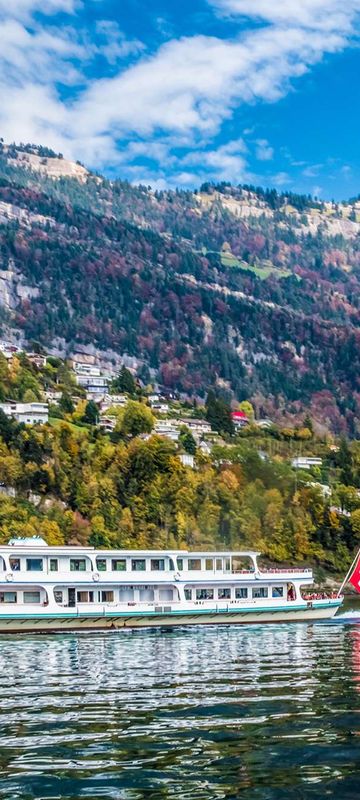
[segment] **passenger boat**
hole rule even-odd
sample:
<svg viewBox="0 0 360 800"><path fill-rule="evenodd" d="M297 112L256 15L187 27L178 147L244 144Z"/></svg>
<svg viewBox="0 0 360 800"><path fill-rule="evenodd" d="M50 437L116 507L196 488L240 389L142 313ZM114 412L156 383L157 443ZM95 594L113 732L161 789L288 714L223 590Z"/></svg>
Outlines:
<svg viewBox="0 0 360 800"><path fill-rule="evenodd" d="M313 580L312 570L292 568L268 569L260 567L257 552L217 552L96 550L90 547L50 547L41 538L15 539L0 547L0 632L99 630L162 626L286 622L328 619L334 616L342 601L342 596L317 595L308 592Z"/></svg>

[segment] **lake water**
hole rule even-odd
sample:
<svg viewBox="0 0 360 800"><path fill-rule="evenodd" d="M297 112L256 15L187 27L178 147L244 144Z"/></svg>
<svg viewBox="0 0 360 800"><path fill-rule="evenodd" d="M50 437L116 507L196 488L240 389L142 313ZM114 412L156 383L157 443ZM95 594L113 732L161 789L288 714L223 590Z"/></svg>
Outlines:
<svg viewBox="0 0 360 800"><path fill-rule="evenodd" d="M180 629L171 631L143 631L100 634L14 637L0 636L0 797L9 800L105 800L156 800L177 798L187 800L301 800L358 800L360 793L360 611L348 611L335 623Z"/></svg>

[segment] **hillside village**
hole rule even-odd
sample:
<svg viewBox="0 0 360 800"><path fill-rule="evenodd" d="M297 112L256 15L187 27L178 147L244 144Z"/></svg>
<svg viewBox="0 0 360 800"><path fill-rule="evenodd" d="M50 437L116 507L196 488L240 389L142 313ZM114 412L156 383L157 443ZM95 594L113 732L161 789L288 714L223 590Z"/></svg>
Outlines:
<svg viewBox="0 0 360 800"><path fill-rule="evenodd" d="M177 392L143 381L129 367L106 367L80 352L67 361L41 351L22 352L16 345L0 340L0 541L8 541L13 535L41 535L50 543L87 543L105 547L249 547L261 550L270 562L312 561L319 570L338 572L345 569L360 538L360 449L358 443L316 434L308 416L299 427L280 426L268 419L256 419L250 401L227 403L220 394L209 391L204 404L182 399Z"/></svg>

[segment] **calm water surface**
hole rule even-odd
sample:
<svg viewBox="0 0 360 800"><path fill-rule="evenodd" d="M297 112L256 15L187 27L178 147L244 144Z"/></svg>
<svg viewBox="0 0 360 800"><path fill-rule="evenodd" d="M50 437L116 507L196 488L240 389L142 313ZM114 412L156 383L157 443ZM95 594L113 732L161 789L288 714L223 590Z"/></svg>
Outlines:
<svg viewBox="0 0 360 800"><path fill-rule="evenodd" d="M186 800L293 800L358 799L360 795L360 609L334 623L268 626L205 628L80 635L0 637L0 797L9 800L81 800L155 800L179 798Z"/></svg>

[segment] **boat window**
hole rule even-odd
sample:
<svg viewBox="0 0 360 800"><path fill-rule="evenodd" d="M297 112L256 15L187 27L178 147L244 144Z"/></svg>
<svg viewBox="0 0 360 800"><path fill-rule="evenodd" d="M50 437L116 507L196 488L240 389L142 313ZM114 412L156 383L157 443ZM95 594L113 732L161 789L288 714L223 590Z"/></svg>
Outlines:
<svg viewBox="0 0 360 800"><path fill-rule="evenodd" d="M114 592L112 591L108 591L104 590L106 591L101 591L101 601L104 602L113 602L114 600Z"/></svg>
<svg viewBox="0 0 360 800"><path fill-rule="evenodd" d="M248 596L248 589L245 587L236 587L235 592L235 598L238 599L246 599Z"/></svg>
<svg viewBox="0 0 360 800"><path fill-rule="evenodd" d="M0 592L0 603L16 603L17 601L17 592Z"/></svg>
<svg viewBox="0 0 360 800"><path fill-rule="evenodd" d="M49 566L50 572L53 572L58 571L58 559L52 558L51 558L49 562Z"/></svg>
<svg viewBox="0 0 360 800"><path fill-rule="evenodd" d="M23 602L26 603L40 603L40 591L24 591L23 596Z"/></svg>
<svg viewBox="0 0 360 800"><path fill-rule="evenodd" d="M283 597L284 593L284 591L283 587L273 587L272 590L272 597L274 598Z"/></svg>
<svg viewBox="0 0 360 800"><path fill-rule="evenodd" d="M59 590L54 590L54 598L56 603L58 604L62 604L63 602L63 592Z"/></svg>
<svg viewBox="0 0 360 800"><path fill-rule="evenodd" d="M20 558L16 558L10 557L10 559L9 561L11 570L16 571L20 571Z"/></svg>
<svg viewBox="0 0 360 800"><path fill-rule="evenodd" d="M183 569L183 558L177 558L177 569L180 571L184 570Z"/></svg>
<svg viewBox="0 0 360 800"><path fill-rule="evenodd" d="M140 587L139 593L139 597L140 601L145 602L150 602L154 600L154 590L150 587Z"/></svg>
<svg viewBox="0 0 360 800"><path fill-rule="evenodd" d="M257 587L252 589L252 597L255 598L267 598L268 596L268 588L266 587Z"/></svg>
<svg viewBox="0 0 360 800"><path fill-rule="evenodd" d="M189 588L185 588L184 593L185 599L187 600L191 600L192 598L192 590Z"/></svg>
<svg viewBox="0 0 360 800"><path fill-rule="evenodd" d="M164 571L165 569L165 560L163 559L151 559L151 570L154 571Z"/></svg>
<svg viewBox="0 0 360 800"><path fill-rule="evenodd" d="M133 571L145 571L146 569L146 560L144 559L132 559L131 563L131 567Z"/></svg>
<svg viewBox="0 0 360 800"><path fill-rule="evenodd" d="M196 599L199 600L212 600L214 597L214 590L210 588L204 588L200 589L196 589Z"/></svg>
<svg viewBox="0 0 360 800"><path fill-rule="evenodd" d="M111 563L112 567L112 571L126 571L126 559L112 559Z"/></svg>
<svg viewBox="0 0 360 800"><path fill-rule="evenodd" d="M218 591L218 599L230 599L231 597L231 591L230 587L227 587L223 588L219 588Z"/></svg>
<svg viewBox="0 0 360 800"><path fill-rule="evenodd" d="M226 557L224 561L224 567L226 572L230 572L231 570L231 559L228 557Z"/></svg>
<svg viewBox="0 0 360 800"><path fill-rule="evenodd" d="M218 571L222 571L223 569L223 563L222 559L218 559L220 558L216 559L216 570Z"/></svg>
<svg viewBox="0 0 360 800"><path fill-rule="evenodd" d="M81 602L84 603L88 601L88 592L86 591L78 591L77 594L77 602Z"/></svg>
<svg viewBox="0 0 360 800"><path fill-rule="evenodd" d="M107 569L107 560L104 558L100 558L96 559L96 567L98 571L106 571Z"/></svg>
<svg viewBox="0 0 360 800"><path fill-rule="evenodd" d="M42 571L43 569L43 559L41 558L27 558L26 561L26 567L27 571Z"/></svg>
<svg viewBox="0 0 360 800"><path fill-rule="evenodd" d="M134 592L133 587L129 586L124 586L119 589L119 600L122 602L132 601L134 598Z"/></svg>
<svg viewBox="0 0 360 800"><path fill-rule="evenodd" d="M159 600L173 600L173 592L172 588L160 588L159 591Z"/></svg>
<svg viewBox="0 0 360 800"><path fill-rule="evenodd" d="M77 559L71 558L70 561L70 571L86 571L86 560L84 559Z"/></svg>
<svg viewBox="0 0 360 800"><path fill-rule="evenodd" d="M214 567L214 563L213 559L206 559L205 562L205 569L208 571L212 571Z"/></svg>
<svg viewBox="0 0 360 800"><path fill-rule="evenodd" d="M188 561L188 570L190 571L194 571L201 570L201 559L195 559L189 558Z"/></svg>
<svg viewBox="0 0 360 800"><path fill-rule="evenodd" d="M175 567L174 562L172 558L169 558L169 568L171 571L175 571Z"/></svg>

